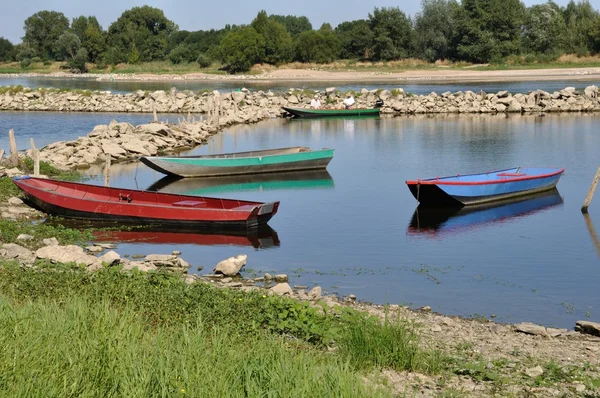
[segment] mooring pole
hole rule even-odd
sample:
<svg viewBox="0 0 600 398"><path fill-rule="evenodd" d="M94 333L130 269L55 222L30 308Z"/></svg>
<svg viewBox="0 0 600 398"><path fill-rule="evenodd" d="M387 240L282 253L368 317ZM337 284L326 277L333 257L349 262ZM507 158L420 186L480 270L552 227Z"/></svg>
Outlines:
<svg viewBox="0 0 600 398"><path fill-rule="evenodd" d="M12 162L13 167L18 165L18 151L15 137L13 129L10 129L9 132L10 154L11 164Z"/></svg>
<svg viewBox="0 0 600 398"><path fill-rule="evenodd" d="M600 167L599 167L596 174L594 179L591 185L582 207L581 210L584 214L588 214L588 208L590 204L597 186L600 179Z"/></svg>
<svg viewBox="0 0 600 398"><path fill-rule="evenodd" d="M31 148L31 154L34 164L33 174L35 177L39 176L39 153L35 146L33 138L30 138Z"/></svg>
<svg viewBox="0 0 600 398"><path fill-rule="evenodd" d="M110 182L110 174L111 160L111 156L112 155L108 154L106 156L106 162L104 172L104 184L107 188L109 186Z"/></svg>

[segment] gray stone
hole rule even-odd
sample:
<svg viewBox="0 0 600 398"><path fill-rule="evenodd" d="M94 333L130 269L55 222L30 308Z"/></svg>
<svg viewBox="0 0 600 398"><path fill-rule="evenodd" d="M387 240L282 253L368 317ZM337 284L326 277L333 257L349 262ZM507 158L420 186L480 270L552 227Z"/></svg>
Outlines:
<svg viewBox="0 0 600 398"><path fill-rule="evenodd" d="M144 144L140 139L136 138L131 138L127 141L122 143L122 147L129 152L142 155L145 156L151 156L151 153L145 148Z"/></svg>
<svg viewBox="0 0 600 398"><path fill-rule="evenodd" d="M217 264L213 270L213 272L222 274L228 276L234 276L238 274L242 267L246 266L247 255L239 255L223 260Z"/></svg>
<svg viewBox="0 0 600 398"><path fill-rule="evenodd" d="M172 255L177 256L181 255L181 252L177 250L173 250L175 251L172 251Z"/></svg>
<svg viewBox="0 0 600 398"><path fill-rule="evenodd" d="M45 259L57 263L74 263L87 266L98 263L98 258L94 256L86 254L81 246L72 245L62 246L57 245L53 246L46 246L39 249L35 252L36 258Z"/></svg>
<svg viewBox="0 0 600 398"><path fill-rule="evenodd" d="M58 240L54 237L50 238L43 239L43 244L47 246L52 246L59 245L59 244Z"/></svg>
<svg viewBox="0 0 600 398"><path fill-rule="evenodd" d="M308 293L308 297L312 300L317 300L321 298L322 296L322 288L319 286L314 286Z"/></svg>
<svg viewBox="0 0 600 398"><path fill-rule="evenodd" d="M35 238L31 235L27 234L19 234L16 239L18 240L29 241L27 240L32 240Z"/></svg>
<svg viewBox="0 0 600 398"><path fill-rule="evenodd" d="M575 331L585 334L593 335L595 336L599 336L600 338L600 323L591 322L587 321L576 321Z"/></svg>
<svg viewBox="0 0 600 398"><path fill-rule="evenodd" d="M177 258L177 256L171 255L154 254L150 254L150 255L145 256L145 261L149 262L158 263L169 263Z"/></svg>
<svg viewBox="0 0 600 398"><path fill-rule="evenodd" d="M538 366L531 368L526 369L525 372L526 375L532 378L535 378L542 375L544 372L543 368L542 367L538 365Z"/></svg>
<svg viewBox="0 0 600 398"><path fill-rule="evenodd" d="M507 97L511 94L506 90L501 90L503 91L499 91L496 95L497 98L502 98Z"/></svg>
<svg viewBox="0 0 600 398"><path fill-rule="evenodd" d="M278 274L274 276L274 278L275 282L279 283L284 282L288 282L288 276L285 274Z"/></svg>
<svg viewBox="0 0 600 398"><path fill-rule="evenodd" d="M85 249L89 252L93 253L97 253L101 252L105 250L103 247L94 245L92 246L85 247L87 248Z"/></svg>
<svg viewBox="0 0 600 398"><path fill-rule="evenodd" d="M546 329L544 326L537 325L532 323L519 323L521 324L514 325L517 332L519 332L532 335L544 336L548 336Z"/></svg>
<svg viewBox="0 0 600 398"><path fill-rule="evenodd" d="M109 251L103 255L98 258L99 262L102 264L112 265L117 264L121 261L121 258L119 254L114 251Z"/></svg>
<svg viewBox="0 0 600 398"><path fill-rule="evenodd" d="M28 249L17 244L11 243L2 244L2 250L0 250L0 257L10 260L15 260L22 264L28 265L34 263L36 257L34 253Z"/></svg>
<svg viewBox="0 0 600 398"><path fill-rule="evenodd" d="M122 158L126 156L127 154L126 150L117 144L113 142L102 143L102 149L105 154L108 154L115 158Z"/></svg>
<svg viewBox="0 0 600 398"><path fill-rule="evenodd" d="M10 197L8 201L9 204L15 206L24 204L23 203L23 202L20 198L14 197Z"/></svg>
<svg viewBox="0 0 600 398"><path fill-rule="evenodd" d="M291 295L293 294L293 290L292 289L288 283L278 283L269 290L273 292L273 293L279 296L287 295Z"/></svg>

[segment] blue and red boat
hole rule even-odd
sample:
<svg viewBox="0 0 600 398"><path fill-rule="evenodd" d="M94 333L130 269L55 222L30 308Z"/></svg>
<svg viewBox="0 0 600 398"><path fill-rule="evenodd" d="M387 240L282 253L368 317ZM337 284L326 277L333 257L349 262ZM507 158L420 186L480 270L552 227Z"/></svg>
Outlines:
<svg viewBox="0 0 600 398"><path fill-rule="evenodd" d="M422 180L406 181L408 187L413 195L423 207L460 207L494 202L547 191L555 188L565 168L525 168L519 167L503 170L484 173L439 177Z"/></svg>

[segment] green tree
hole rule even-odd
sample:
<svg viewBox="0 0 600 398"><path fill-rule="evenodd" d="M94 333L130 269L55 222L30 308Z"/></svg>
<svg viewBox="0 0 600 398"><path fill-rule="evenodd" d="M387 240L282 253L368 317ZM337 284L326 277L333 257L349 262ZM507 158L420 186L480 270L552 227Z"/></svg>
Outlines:
<svg viewBox="0 0 600 398"><path fill-rule="evenodd" d="M373 33L370 28L369 21L365 20L357 20L353 21L340 23L335 29L335 31L340 43L340 56L345 59L366 58L370 58L370 49L373 43Z"/></svg>
<svg viewBox="0 0 600 398"><path fill-rule="evenodd" d="M86 48L79 48L76 53L68 62L69 67L73 70L82 73L88 72L87 71L86 63L88 59L88 54Z"/></svg>
<svg viewBox="0 0 600 398"><path fill-rule="evenodd" d="M286 29L292 37L297 37L300 33L313 30L312 25L307 17L303 16L299 17L290 15L285 16L281 15L270 15L269 18L284 25Z"/></svg>
<svg viewBox="0 0 600 398"><path fill-rule="evenodd" d="M230 73L234 73L248 70L255 64L264 58L264 51L265 45L264 38L252 27L244 27L240 29L233 30L224 37L219 47L219 54L227 69Z"/></svg>
<svg viewBox="0 0 600 398"><path fill-rule="evenodd" d="M76 34L69 32L64 32L58 39L56 43L57 55L62 57L62 59L71 59L75 57L75 55L81 46L81 42L79 38Z"/></svg>
<svg viewBox="0 0 600 398"><path fill-rule="evenodd" d="M302 62L328 63L338 58L340 50L340 42L336 34L334 33L329 24L323 24L318 31L307 31L300 34L296 41L296 59Z"/></svg>
<svg viewBox="0 0 600 398"><path fill-rule="evenodd" d="M587 54L594 45L593 43L595 39L594 35L596 22L599 17L598 11L594 10L588 0L582 0L577 3L571 0L563 11L563 17L567 27L563 33L565 50L566 52L581 55Z"/></svg>
<svg viewBox="0 0 600 398"><path fill-rule="evenodd" d="M102 30L94 24L88 24L88 25L84 33L84 39L82 42L82 46L86 48L88 52L88 56L90 61L95 62L106 49L106 41L105 36Z"/></svg>
<svg viewBox="0 0 600 398"><path fill-rule="evenodd" d="M256 18L252 21L251 26L263 37L265 45L265 55L263 61L270 64L278 64L288 62L293 58L293 44L291 36L286 29L284 25L268 17L266 12L263 10L258 13Z"/></svg>
<svg viewBox="0 0 600 398"><path fill-rule="evenodd" d="M525 7L520 0L462 0L461 6L456 8L453 16L456 28L453 43L456 47L456 58L474 62L486 62L513 54L518 54L520 49L520 39Z"/></svg>
<svg viewBox="0 0 600 398"><path fill-rule="evenodd" d="M23 42L28 44L31 48L35 50L38 55L46 59L55 59L57 52L55 45L58 39L69 27L69 19L62 13L54 11L40 11L25 19L24 26L25 35L23 38Z"/></svg>
<svg viewBox="0 0 600 398"><path fill-rule="evenodd" d="M123 62L137 58L141 61L163 60L167 55L166 51L168 47L168 39L171 33L177 31L177 26L171 21L166 18L162 10L148 6L143 6L133 8L124 12L116 21L110 25L108 32L107 41L108 45L117 51L115 54L118 62ZM135 55L139 53L139 58Z"/></svg>
<svg viewBox="0 0 600 398"><path fill-rule="evenodd" d="M455 27L453 17L453 10L459 6L455 0L422 0L422 11L416 15L414 30L414 49L417 56L432 62L439 59L446 59L450 57L451 51L451 43Z"/></svg>
<svg viewBox="0 0 600 398"><path fill-rule="evenodd" d="M78 17L73 19L71 26L71 31L77 35L81 42L81 46L87 49L90 62L95 62L98 58L106 49L106 41L104 32L96 17L92 16L87 17L83 16Z"/></svg>
<svg viewBox="0 0 600 398"><path fill-rule="evenodd" d="M564 49L564 33L567 29L560 7L552 1L548 1L547 3L533 6L526 10L522 32L522 47L525 52L560 54Z"/></svg>
<svg viewBox="0 0 600 398"><path fill-rule="evenodd" d="M8 40L2 37L0 37L0 62L5 62L13 60L14 56L14 45Z"/></svg>
<svg viewBox="0 0 600 398"><path fill-rule="evenodd" d="M404 58L409 56L412 38L412 28L410 19L397 7L392 7L388 8L384 7L380 9L376 7L373 13L369 15L369 20L370 28L374 36L373 41L372 58L376 60L390 60Z"/></svg>
<svg viewBox="0 0 600 398"><path fill-rule="evenodd" d="M27 44L25 43L24 43L20 45L16 51L16 53L15 57L17 61L21 61L27 59L31 59L37 56L37 55L36 51Z"/></svg>

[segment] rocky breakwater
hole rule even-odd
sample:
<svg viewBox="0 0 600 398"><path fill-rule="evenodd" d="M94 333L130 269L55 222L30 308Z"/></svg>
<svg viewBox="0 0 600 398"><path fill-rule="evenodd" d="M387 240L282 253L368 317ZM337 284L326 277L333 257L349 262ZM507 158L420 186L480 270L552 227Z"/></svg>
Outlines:
<svg viewBox="0 0 600 398"><path fill-rule="evenodd" d="M108 156L115 162L131 160L139 156L149 156L191 148L206 142L209 136L217 132L217 127L202 122L196 123L182 122L176 125L171 125L160 123L152 123L136 126L126 123L118 123L113 121L108 125L98 125L87 136L71 141L63 141L51 144L40 150L40 160L48 162L58 168L64 169L88 167L93 164L104 162Z"/></svg>
<svg viewBox="0 0 600 398"><path fill-rule="evenodd" d="M208 92L196 93L188 90L179 92L174 88L168 93L162 90L152 92L139 90L134 93L126 94L114 94L108 91L86 91L78 90L68 91L7 87L0 91L0 110L53 111L105 112L164 113L192 113L215 114L220 118L231 118L243 122L254 119L260 119L271 116L277 116L281 114L280 105L286 105L287 101L271 92L258 91L252 93L246 89L238 91L221 93L217 90Z"/></svg>
<svg viewBox="0 0 600 398"><path fill-rule="evenodd" d="M600 111L600 100L597 86L588 86L581 92L572 87L551 93L541 90L537 90L526 94L518 93L513 95L507 91L501 91L493 93L466 91L437 93L433 92L429 95L415 96L405 92L401 89L391 90L361 90L360 95L357 101L358 107L365 106L369 107L374 105L377 99L381 98L384 102L381 112L385 114L392 114L396 115L409 114L485 113L489 114L500 113L519 113ZM337 98L329 101L337 103Z"/></svg>
<svg viewBox="0 0 600 398"><path fill-rule="evenodd" d="M172 89L168 93L162 90L151 92L139 90L129 94L114 94L107 92L37 90L10 87L0 91L0 110L58 111L115 112L199 113L209 115L211 122L226 120L230 123L244 123L256 121L269 117L279 117L284 115L281 106L308 107L316 91L293 89L278 93L261 91L251 92L247 89L221 93L217 91L197 93ZM385 102L381 109L382 114L399 115L412 114L479 113L515 113L600 111L600 100L597 86L588 86L583 91L570 87L550 93L542 90L513 94L507 91L493 93L465 91L437 93L433 92L427 95L413 95L400 88L389 90L371 90L363 89L355 93L357 107L374 107L377 100L381 99ZM341 108L345 93L331 87L317 92L321 97L324 108Z"/></svg>

